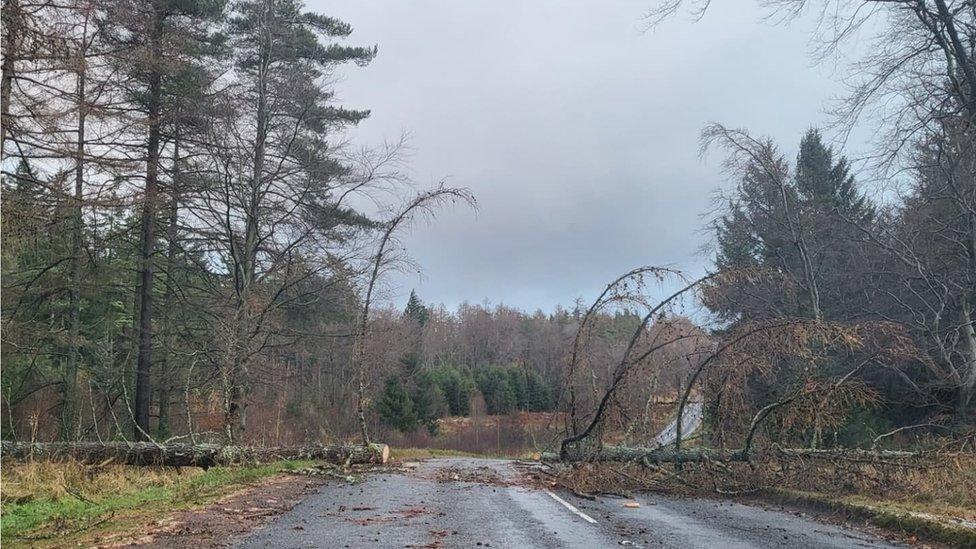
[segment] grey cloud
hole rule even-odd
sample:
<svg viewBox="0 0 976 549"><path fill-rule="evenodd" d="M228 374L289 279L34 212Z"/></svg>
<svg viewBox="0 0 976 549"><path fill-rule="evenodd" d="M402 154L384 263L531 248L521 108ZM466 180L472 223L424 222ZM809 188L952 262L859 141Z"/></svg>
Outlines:
<svg viewBox="0 0 976 549"><path fill-rule="evenodd" d="M808 60L808 25L774 26L761 21L762 12L752 0L715 3L705 19L697 24L679 16L653 32L641 33L640 17L653 0L619 2L493 1L378 1L330 2L311 0L308 7L345 19L355 27L354 42L379 45L379 56L369 68L344 68L337 92L347 106L371 108L373 115L350 135L357 142L374 143L408 130L412 135L411 171L421 184L449 177L452 184L470 187L480 203L478 215L464 210L442 212L432 225L419 225L403 241L423 269L423 277L404 275L394 283L405 295L414 286L424 300L448 304L489 300L529 309L569 305L577 296L592 297L612 277L639 264L672 264L697 273L708 263L698 252L703 239L701 214L708 209L713 190L724 182L717 155L703 163L698 156L698 131L708 121L718 121L768 135L792 148L807 127L825 123L824 100L842 93L841 86Z"/></svg>

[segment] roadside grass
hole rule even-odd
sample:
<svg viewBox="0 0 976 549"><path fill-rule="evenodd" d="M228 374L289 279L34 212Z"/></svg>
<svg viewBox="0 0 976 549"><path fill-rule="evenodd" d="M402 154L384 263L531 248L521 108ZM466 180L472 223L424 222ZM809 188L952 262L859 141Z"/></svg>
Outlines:
<svg viewBox="0 0 976 549"><path fill-rule="evenodd" d="M767 499L797 504L864 520L871 524L910 536L944 543L954 547L976 547L976 455L955 455L934 466L899 467L862 465L855 468L836 464L808 468L802 477L766 492Z"/></svg>
<svg viewBox="0 0 976 549"><path fill-rule="evenodd" d="M741 463L687 463L682 466L646 466L630 463L584 463L556 470L550 480L579 493L627 493L650 491L697 497L763 500L796 505L864 521L910 538L915 537L956 547L976 547L976 454L951 454L917 462L883 462L800 460L753 462L754 467Z"/></svg>
<svg viewBox="0 0 976 549"><path fill-rule="evenodd" d="M5 547L63 545L77 538L97 532L116 530L144 518L205 503L280 472L307 467L315 463L308 461L283 461L251 466L217 467L205 471L199 468L137 467L120 465L90 466L74 462L36 462L4 464L1 490L0 539Z"/></svg>
<svg viewBox="0 0 976 549"><path fill-rule="evenodd" d="M950 510L942 506L931 507L914 503L874 500L860 496L836 496L820 493L781 489L772 489L763 493L763 500L800 506L818 511L836 513L851 519L863 520L872 525L900 533L910 538L930 540L961 548L976 548L976 523L959 517L961 515L972 514L971 510L954 508Z"/></svg>

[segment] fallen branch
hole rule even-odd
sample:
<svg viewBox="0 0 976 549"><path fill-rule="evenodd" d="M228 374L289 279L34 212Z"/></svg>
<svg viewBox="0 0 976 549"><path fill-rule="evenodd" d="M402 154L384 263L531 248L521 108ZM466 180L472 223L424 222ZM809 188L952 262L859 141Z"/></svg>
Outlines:
<svg viewBox="0 0 976 549"><path fill-rule="evenodd" d="M71 459L90 464L97 464L109 461L129 465L196 466L206 468L214 466L283 460L319 460L340 464L385 464L389 456L389 447L383 444L358 445L318 445L295 447L274 447L270 448L177 443L159 444L148 442L68 442L34 443L3 441L0 445L0 455L5 460L50 460Z"/></svg>

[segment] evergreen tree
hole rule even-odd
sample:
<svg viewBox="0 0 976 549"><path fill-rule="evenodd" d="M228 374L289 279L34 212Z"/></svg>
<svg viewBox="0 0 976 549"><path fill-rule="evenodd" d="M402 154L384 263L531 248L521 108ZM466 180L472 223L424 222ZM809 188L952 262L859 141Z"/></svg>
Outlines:
<svg viewBox="0 0 976 549"><path fill-rule="evenodd" d="M437 420L446 415L448 411L448 404L442 391L431 375L425 373L419 376L413 395L413 408L419 426L426 427L431 436L437 434Z"/></svg>
<svg viewBox="0 0 976 549"><path fill-rule="evenodd" d="M136 284L138 311L134 324L136 339L136 379L134 395L134 436L138 441L148 438L151 389L152 340L154 313L155 260L157 241L156 232L164 126L173 113L169 107L180 102L178 98L187 88L176 84L186 72L193 72L207 62L206 57L214 53L213 44L219 41L220 35L214 33L213 23L223 16L224 4L223 0L115 0L109 4L103 27L108 41L113 47L113 61L121 73L128 77L122 84L129 99L144 117L142 130L145 136L145 170L139 246L140 260Z"/></svg>
<svg viewBox="0 0 976 549"><path fill-rule="evenodd" d="M470 397L475 389L475 385L472 379L453 366L445 365L430 370L428 374L437 385L447 401L449 415L460 416L467 416L470 412Z"/></svg>
<svg viewBox="0 0 976 549"><path fill-rule="evenodd" d="M509 376L505 369L499 366L491 365L480 371L477 378L478 388L484 397L488 413L494 415L505 414L517 409L518 405L518 398L516 392L509 382Z"/></svg>
<svg viewBox="0 0 976 549"><path fill-rule="evenodd" d="M412 289L406 306L404 312L404 316L415 321L421 328L425 326L428 321L430 313L428 308L423 304L416 294Z"/></svg>
<svg viewBox="0 0 976 549"><path fill-rule="evenodd" d="M834 160L833 151L824 144L818 130L809 130L802 139L796 165L792 170L769 141L759 142L759 151L765 155L762 161L750 157L740 169L740 179L724 213L714 224L714 233L718 247L715 262L719 269L763 268L767 273L779 273L783 280L772 280L766 277L726 285L709 294L710 305L728 319L784 314L841 319L857 313L863 294L859 290L859 281L851 277L845 265L856 260L860 243L859 230L851 224L868 225L874 217L873 205L858 191L846 159Z"/></svg>
<svg viewBox="0 0 976 549"><path fill-rule="evenodd" d="M397 376L389 376L386 381L384 390L377 404L377 408L380 418L385 424L402 432L409 432L416 428L418 419L415 413L413 400Z"/></svg>
<svg viewBox="0 0 976 549"><path fill-rule="evenodd" d="M534 412L551 411L554 405L554 400L552 388L546 384L541 375L533 371L526 371L526 379L528 399L526 410Z"/></svg>
<svg viewBox="0 0 976 549"><path fill-rule="evenodd" d="M873 208L864 196L858 192L848 161L843 157L834 162L832 149L825 145L818 130L810 129L801 140L795 171L795 184L801 196L815 207L828 211L835 209L845 216L856 222L863 222L874 216Z"/></svg>
<svg viewBox="0 0 976 549"><path fill-rule="evenodd" d="M212 185L197 217L218 237L216 249L231 280L229 287L215 285L218 295L228 301L227 327L220 368L225 384L223 427L227 438L235 441L244 427L244 397L250 384L248 362L276 335L271 313L282 306L287 290L305 277L302 249L321 257L332 257L332 252L359 231L374 226L366 217L340 203L343 183L352 178L352 169L340 160L333 137L336 132L367 117L369 111L349 110L334 104L334 94L324 80L340 64L350 62L364 65L372 59L376 48L352 47L335 43L351 35L352 27L339 19L305 11L299 0L246 0L235 4L227 25L230 45L234 48L232 80L215 109L209 149Z"/></svg>

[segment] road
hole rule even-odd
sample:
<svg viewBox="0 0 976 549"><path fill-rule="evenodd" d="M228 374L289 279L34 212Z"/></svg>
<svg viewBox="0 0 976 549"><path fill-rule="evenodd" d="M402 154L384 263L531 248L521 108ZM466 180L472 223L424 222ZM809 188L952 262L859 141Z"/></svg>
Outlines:
<svg viewBox="0 0 976 549"><path fill-rule="evenodd" d="M703 417L703 405L701 401L691 401L688 402L682 415L682 435L683 439L690 436L700 427ZM652 439L649 445L651 447L659 447L674 443L677 437L677 417Z"/></svg>
<svg viewBox="0 0 976 549"><path fill-rule="evenodd" d="M603 547L732 548L803 547L852 548L897 546L870 534L827 524L793 514L729 502L647 495L639 497L640 508L624 508L620 499L606 498L590 501L526 484L512 461L465 458L427 460L404 474L376 474L360 484L327 484L280 518L238 542L240 548L384 547L598 548Z"/></svg>

